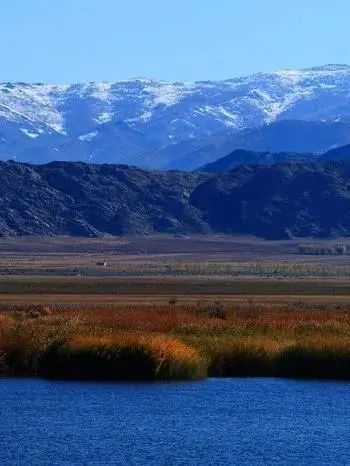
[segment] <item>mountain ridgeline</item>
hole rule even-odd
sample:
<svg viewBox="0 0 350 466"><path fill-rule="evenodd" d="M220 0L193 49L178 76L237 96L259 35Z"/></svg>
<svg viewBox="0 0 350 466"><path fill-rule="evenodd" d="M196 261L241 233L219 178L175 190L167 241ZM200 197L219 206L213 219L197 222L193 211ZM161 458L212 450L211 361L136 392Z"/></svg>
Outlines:
<svg viewBox="0 0 350 466"><path fill-rule="evenodd" d="M59 85L16 83L0 83L0 235L76 235L85 236L163 233L180 234L213 232L251 234L272 239L307 236L322 237L350 235L350 194L350 67L346 65L328 65L302 70L285 70L226 80L189 83L134 79L120 82Z"/></svg>
<svg viewBox="0 0 350 466"><path fill-rule="evenodd" d="M205 233L212 232L250 234L272 239L312 236L320 238L350 235L350 162L344 161L321 162L283 163L269 166L257 165L241 165L231 170L217 174L171 171L164 172L144 170L123 165L89 164L78 162L56 162L45 165L32 165L13 162L0 162L0 234L5 235L72 235L89 236L131 234L148 234L158 232L174 234Z"/></svg>
<svg viewBox="0 0 350 466"><path fill-rule="evenodd" d="M302 70L284 70L218 81L203 81L191 83L158 81L149 79L133 79L124 81L61 85L20 83L0 83L0 160L13 160L36 164L54 161L82 161L94 163L123 163L151 169L171 169L192 170L226 155L236 149L265 152L319 153L350 143L350 67L346 65L326 65Z"/></svg>
<svg viewBox="0 0 350 466"><path fill-rule="evenodd" d="M322 163L328 161L350 161L350 145L345 145L321 154L289 152L258 152L241 149L235 150L226 156L218 159L211 163L206 164L198 169L198 171L210 173L221 173L232 169L242 164L261 165L272 165L280 163L285 163L302 162L307 163L312 161Z"/></svg>

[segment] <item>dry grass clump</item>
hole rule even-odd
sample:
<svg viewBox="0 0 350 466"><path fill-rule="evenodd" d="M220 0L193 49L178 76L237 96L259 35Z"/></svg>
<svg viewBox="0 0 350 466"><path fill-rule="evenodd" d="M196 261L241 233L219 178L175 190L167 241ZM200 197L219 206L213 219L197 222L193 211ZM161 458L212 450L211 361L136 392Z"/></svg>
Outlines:
<svg viewBox="0 0 350 466"><path fill-rule="evenodd" d="M98 336L74 336L63 344L53 344L43 356L41 362L41 371L46 377L71 379L118 380L150 380L154 379L167 380L174 380L181 379L185 380L196 379L205 376L205 370L204 363L195 349L188 346L173 337L162 335L152 335L148 336L128 333L123 333L104 337Z"/></svg>
<svg viewBox="0 0 350 466"><path fill-rule="evenodd" d="M263 339L247 338L240 338L218 340L209 342L206 349L210 363L208 370L209 375L219 377L252 376L263 376L272 375L272 366L274 358L279 350L279 343L272 341L268 341Z"/></svg>
<svg viewBox="0 0 350 466"><path fill-rule="evenodd" d="M0 314L0 367L3 366L3 371L10 375L36 375L38 372L38 363L41 356L54 342L62 341L74 331L78 329L79 325L77 318L66 319L62 316L58 314L54 315L44 308L41 312L37 309L31 309L24 311L16 311Z"/></svg>

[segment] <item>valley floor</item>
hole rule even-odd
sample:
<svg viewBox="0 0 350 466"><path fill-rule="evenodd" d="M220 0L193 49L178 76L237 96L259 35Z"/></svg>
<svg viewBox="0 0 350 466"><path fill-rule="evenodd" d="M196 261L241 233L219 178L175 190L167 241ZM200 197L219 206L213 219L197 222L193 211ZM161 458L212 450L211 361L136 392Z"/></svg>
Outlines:
<svg viewBox="0 0 350 466"><path fill-rule="evenodd" d="M213 237L158 237L141 237L90 239L52 238L0 239L0 374L5 375L37 375L54 378L131 379L194 379L209 376L263 375L276 376L350 379L350 256L308 256L299 254L298 241L270 242L256 239L223 236Z"/></svg>

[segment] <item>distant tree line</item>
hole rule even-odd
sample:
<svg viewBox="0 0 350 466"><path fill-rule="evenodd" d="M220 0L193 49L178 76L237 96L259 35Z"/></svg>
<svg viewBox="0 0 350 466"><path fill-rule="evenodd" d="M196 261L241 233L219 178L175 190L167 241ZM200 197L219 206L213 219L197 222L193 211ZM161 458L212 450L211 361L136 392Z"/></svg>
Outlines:
<svg viewBox="0 0 350 466"><path fill-rule="evenodd" d="M349 247L343 244L339 244L331 246L330 245L308 244L300 244L298 248L300 254L317 255L344 255L349 253Z"/></svg>

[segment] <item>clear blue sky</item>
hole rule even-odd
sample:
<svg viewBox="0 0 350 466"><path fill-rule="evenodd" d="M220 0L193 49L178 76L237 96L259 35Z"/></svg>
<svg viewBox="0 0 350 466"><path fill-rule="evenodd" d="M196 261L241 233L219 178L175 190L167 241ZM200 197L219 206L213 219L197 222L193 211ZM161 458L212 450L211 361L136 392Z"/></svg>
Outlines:
<svg viewBox="0 0 350 466"><path fill-rule="evenodd" d="M63 83L99 80L116 80L139 76L175 80L221 79L280 68L306 67L328 63L350 63L350 0L0 0L0 52L1 66L0 81L18 81Z"/></svg>

